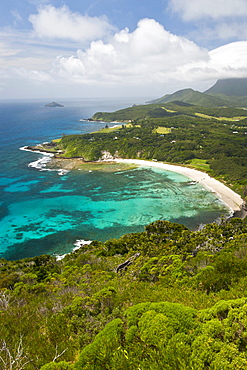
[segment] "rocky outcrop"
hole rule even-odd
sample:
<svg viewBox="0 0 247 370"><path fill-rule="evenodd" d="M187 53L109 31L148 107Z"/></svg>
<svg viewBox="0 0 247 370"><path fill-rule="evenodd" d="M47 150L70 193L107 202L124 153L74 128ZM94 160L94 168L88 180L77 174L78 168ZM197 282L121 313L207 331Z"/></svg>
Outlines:
<svg viewBox="0 0 247 370"><path fill-rule="evenodd" d="M102 152L101 160L106 161L113 160L117 158L119 158L118 153L119 152L115 152L113 156L109 151L102 151L101 154Z"/></svg>
<svg viewBox="0 0 247 370"><path fill-rule="evenodd" d="M137 253L135 254L129 258L129 259L117 266L116 271L117 273L123 270L127 269L128 266L132 264L135 259L140 256L140 253Z"/></svg>
<svg viewBox="0 0 247 370"><path fill-rule="evenodd" d="M48 104L46 104L45 107L64 107L64 105L54 102Z"/></svg>

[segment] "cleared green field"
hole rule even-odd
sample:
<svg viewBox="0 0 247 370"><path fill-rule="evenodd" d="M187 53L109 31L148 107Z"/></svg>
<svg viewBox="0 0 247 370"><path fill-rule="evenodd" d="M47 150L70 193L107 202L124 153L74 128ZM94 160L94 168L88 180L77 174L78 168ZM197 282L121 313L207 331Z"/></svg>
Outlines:
<svg viewBox="0 0 247 370"><path fill-rule="evenodd" d="M106 133L108 133L121 130L123 127L123 126L127 128L129 128L133 127L133 124L131 123L123 124L125 123L121 124L120 124L113 127L107 127L103 128L98 131L95 132ZM135 125L135 127L142 127L139 125ZM93 133L95 133L94 131Z"/></svg>
<svg viewBox="0 0 247 370"><path fill-rule="evenodd" d="M210 165L206 162L208 161L201 159L195 158L193 159L188 163L196 169L207 172L211 171L210 170Z"/></svg>
<svg viewBox="0 0 247 370"><path fill-rule="evenodd" d="M159 126L158 128L157 126L157 128L153 130L153 133L163 134L167 134L171 132L171 129L166 127Z"/></svg>
<svg viewBox="0 0 247 370"><path fill-rule="evenodd" d="M211 119L215 119L219 121L226 121L235 122L246 119L247 117L247 116L242 116L234 117L228 118L230 117L220 117L212 116L200 113L195 113L195 117L196 116L203 118Z"/></svg>
<svg viewBox="0 0 247 370"><path fill-rule="evenodd" d="M52 142L55 143L59 143L61 140L61 138L56 138L58 139L53 139Z"/></svg>
<svg viewBox="0 0 247 370"><path fill-rule="evenodd" d="M122 126L117 126L119 127L104 128L98 131L98 132L103 133L108 133L112 132L117 131L122 128L120 127Z"/></svg>
<svg viewBox="0 0 247 370"><path fill-rule="evenodd" d="M164 107L161 108L170 113L175 113L178 111L168 109Z"/></svg>

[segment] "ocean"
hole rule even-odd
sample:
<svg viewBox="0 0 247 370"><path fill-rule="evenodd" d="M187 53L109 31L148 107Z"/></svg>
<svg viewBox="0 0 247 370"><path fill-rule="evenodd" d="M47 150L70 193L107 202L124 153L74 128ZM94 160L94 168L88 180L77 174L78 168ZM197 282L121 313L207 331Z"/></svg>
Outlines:
<svg viewBox="0 0 247 370"><path fill-rule="evenodd" d="M42 154L20 150L21 147L49 141L67 134L88 133L102 128L106 124L81 120L91 117L96 111L113 111L144 102L140 99L107 100L103 99L86 99L75 101L58 101L65 106L61 108L45 108L46 101L0 101L0 157L1 163L0 186L0 258L12 260L44 254L63 255L72 251L76 240L94 240L105 241L129 233L143 231L145 225L160 219L184 224L192 230L203 224L212 222L218 218L229 214L229 210L215 196L200 185L193 183L185 176L172 172L150 167L141 167L124 171L105 172L95 171L71 171L61 176L57 170L49 171L38 167L37 162L49 159ZM35 163L33 167L30 163Z"/></svg>

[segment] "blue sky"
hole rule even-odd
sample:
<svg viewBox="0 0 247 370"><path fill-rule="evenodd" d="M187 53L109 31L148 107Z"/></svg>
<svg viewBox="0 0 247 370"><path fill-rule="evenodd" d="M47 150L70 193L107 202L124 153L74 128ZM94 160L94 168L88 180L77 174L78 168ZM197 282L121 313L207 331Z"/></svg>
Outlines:
<svg viewBox="0 0 247 370"><path fill-rule="evenodd" d="M218 78L247 77L247 0L93 0L7 0L0 3L0 99L13 98L74 98L97 97L157 97L184 88L191 87L202 92L212 85Z"/></svg>

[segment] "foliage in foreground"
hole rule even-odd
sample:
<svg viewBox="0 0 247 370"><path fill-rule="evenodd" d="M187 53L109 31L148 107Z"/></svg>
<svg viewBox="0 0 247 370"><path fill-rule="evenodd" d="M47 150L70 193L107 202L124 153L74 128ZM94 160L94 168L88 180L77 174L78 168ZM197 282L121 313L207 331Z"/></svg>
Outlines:
<svg viewBox="0 0 247 370"><path fill-rule="evenodd" d="M148 369L246 369L247 363L247 249L247 223L239 219L232 219L219 224L206 225L201 231L190 231L185 226L163 221L158 221L147 226L144 232L128 235L102 243L96 242L67 256L61 262L47 255L15 261L0 260L0 308L1 316L0 365L4 370L39 369L45 370ZM131 262L126 269L119 268L127 261Z"/></svg>

